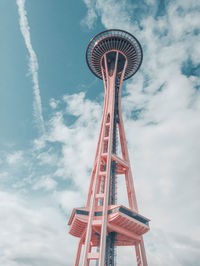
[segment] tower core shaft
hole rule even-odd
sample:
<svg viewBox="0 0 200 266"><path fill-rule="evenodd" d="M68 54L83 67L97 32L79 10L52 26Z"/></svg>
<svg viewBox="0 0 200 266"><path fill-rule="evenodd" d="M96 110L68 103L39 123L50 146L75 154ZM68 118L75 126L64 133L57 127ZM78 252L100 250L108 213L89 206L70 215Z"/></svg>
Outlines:
<svg viewBox="0 0 200 266"><path fill-rule="evenodd" d="M74 209L69 221L70 229L70 234L80 238L76 257L75 266L79 265L80 257L82 261L80 265L85 266L89 265L92 260L96 261L98 266L112 266L116 265L116 246L135 246L137 266L147 266L145 251L142 235L149 230L149 219L139 214L137 204L130 164L121 110L121 89L123 80L136 72L141 63L142 56L142 52L137 52L140 47L137 40L131 35L125 32L118 30L111 30L102 33L94 37L88 46L87 55L87 60L89 67L95 75L103 80L105 91L104 108L100 132L91 178L86 205L85 207ZM117 176L124 176L127 191L129 208L117 203ZM81 257L81 249L84 244L83 252Z"/></svg>

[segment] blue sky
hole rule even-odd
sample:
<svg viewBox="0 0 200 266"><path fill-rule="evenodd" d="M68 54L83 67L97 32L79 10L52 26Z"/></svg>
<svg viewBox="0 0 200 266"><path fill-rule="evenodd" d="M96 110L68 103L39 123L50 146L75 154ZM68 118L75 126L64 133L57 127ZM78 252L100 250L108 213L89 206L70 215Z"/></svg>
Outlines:
<svg viewBox="0 0 200 266"><path fill-rule="evenodd" d="M85 62L85 53L88 42L96 34L106 29L115 28L127 30L138 38L143 48L144 58L141 68L133 78L125 82L123 86L122 105L127 138L140 212L151 219L151 231L144 237L149 265L156 266L162 265L195 266L199 265L200 228L199 223L199 176L200 166L199 162L200 146L199 140L200 126L200 78L200 43L200 3L194 0L159 1L99 0L56 1L50 0L0 0L0 31L1 35L0 48L1 59L0 64L0 187L0 226L1 230L0 251L0 264L6 266L52 266L73 265L78 240L68 235L67 221L73 207L84 205L86 198L98 135L103 105L104 90L102 82L91 74ZM134 255L130 256L132 249L118 249L118 265L131 265ZM118 198L120 202L126 202L123 196L123 181L119 180L120 191Z"/></svg>

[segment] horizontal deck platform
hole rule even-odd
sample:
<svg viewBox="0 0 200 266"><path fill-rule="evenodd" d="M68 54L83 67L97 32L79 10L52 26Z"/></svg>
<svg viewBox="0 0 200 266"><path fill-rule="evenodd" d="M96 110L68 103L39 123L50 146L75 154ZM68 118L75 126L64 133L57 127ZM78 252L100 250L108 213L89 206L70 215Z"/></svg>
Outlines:
<svg viewBox="0 0 200 266"><path fill-rule="evenodd" d="M108 211L108 223L107 227L109 232L117 232L116 245L133 245L139 241L140 241L142 235L149 230L149 220L143 216L136 213L127 208L122 205L110 205ZM77 237L81 237L86 230L89 214L89 210L86 208L77 208L73 210L73 211L68 224L70 227L69 233ZM101 231L102 211L102 206L96 209L94 213L93 222L92 220L93 229L92 236L91 240L92 240L94 246L97 245L99 235Z"/></svg>

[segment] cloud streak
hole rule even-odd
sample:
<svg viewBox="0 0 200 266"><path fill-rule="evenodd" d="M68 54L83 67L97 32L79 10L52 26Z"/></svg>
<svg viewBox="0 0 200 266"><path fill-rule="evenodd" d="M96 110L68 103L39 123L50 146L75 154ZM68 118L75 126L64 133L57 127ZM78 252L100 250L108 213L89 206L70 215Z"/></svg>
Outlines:
<svg viewBox="0 0 200 266"><path fill-rule="evenodd" d="M42 113L42 107L40 93L38 77L38 62L36 54L32 46L30 32L30 30L27 17L27 13L25 9L25 0L18 0L16 1L18 8L18 9L20 29L25 42L25 44L29 54L29 70L32 77L34 98L33 105L34 115L36 123L39 129L41 134L44 134L45 130L44 121Z"/></svg>

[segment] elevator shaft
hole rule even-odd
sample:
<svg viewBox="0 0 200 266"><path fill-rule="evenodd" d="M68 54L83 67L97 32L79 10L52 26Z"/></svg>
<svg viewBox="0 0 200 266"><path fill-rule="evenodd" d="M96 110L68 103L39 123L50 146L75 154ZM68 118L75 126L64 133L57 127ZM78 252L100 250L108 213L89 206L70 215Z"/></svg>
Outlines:
<svg viewBox="0 0 200 266"><path fill-rule="evenodd" d="M119 104L118 106L119 100L119 90L120 78L120 74L116 73L115 82L115 88L114 107L114 111L113 130L112 151L113 154L117 154L117 149L118 141L117 136L118 138L117 132L118 128L118 123L120 122L119 117ZM106 242L106 246L105 265L108 266L115 266L116 264L116 250L115 241L117 234L116 232L111 232L107 234ZM111 167L109 195L109 205L115 205L117 202L117 185L116 168L117 164L115 160L111 162ZM114 66L115 57L111 57L113 58L110 63L109 75L112 75L113 70ZM117 61L117 65L118 67L118 63Z"/></svg>

